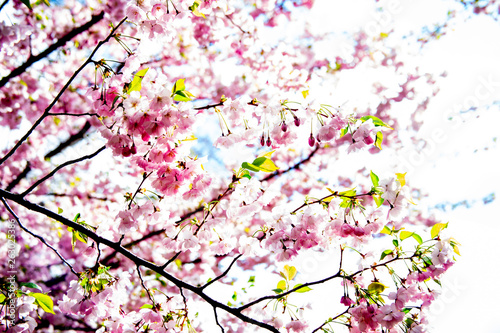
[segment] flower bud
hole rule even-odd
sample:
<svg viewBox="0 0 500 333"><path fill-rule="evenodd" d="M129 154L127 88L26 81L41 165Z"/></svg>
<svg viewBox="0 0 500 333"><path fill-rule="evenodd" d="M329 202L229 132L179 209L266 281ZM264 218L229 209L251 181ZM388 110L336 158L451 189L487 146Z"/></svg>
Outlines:
<svg viewBox="0 0 500 333"><path fill-rule="evenodd" d="M266 143L268 147L271 146L272 142L269 136Z"/></svg>
<svg viewBox="0 0 500 333"><path fill-rule="evenodd" d="M261 146L264 146L265 145L265 141L264 134L262 134L260 141Z"/></svg>
<svg viewBox="0 0 500 333"><path fill-rule="evenodd" d="M300 119L296 116L294 116L294 122L295 126L298 126L296 127L300 126Z"/></svg>
<svg viewBox="0 0 500 333"><path fill-rule="evenodd" d="M285 122L283 122L281 126L281 130L284 132L288 131L287 130L287 126Z"/></svg>
<svg viewBox="0 0 500 333"><path fill-rule="evenodd" d="M312 148L315 144L315 139L312 133L311 134L308 141L309 144Z"/></svg>

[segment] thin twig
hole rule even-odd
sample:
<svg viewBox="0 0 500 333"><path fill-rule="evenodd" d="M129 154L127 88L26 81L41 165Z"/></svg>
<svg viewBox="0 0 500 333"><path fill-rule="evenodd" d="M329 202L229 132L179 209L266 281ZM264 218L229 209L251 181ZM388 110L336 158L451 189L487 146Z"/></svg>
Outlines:
<svg viewBox="0 0 500 333"><path fill-rule="evenodd" d="M219 280L223 277L226 276L232 267L236 262L242 255L243 254L240 254L234 258L228 268L220 275L206 283L204 286L200 287L201 291L202 290L206 288L210 285Z"/></svg>
<svg viewBox="0 0 500 333"><path fill-rule="evenodd" d="M104 18L104 11L103 11L96 15L93 15L90 21L79 27L75 28L59 39L59 40L37 55L35 56L30 56L27 61L20 66L16 68L8 75L4 77L0 80L0 87L5 86L7 82L11 79L20 75L26 71L30 66L42 59L45 58L60 47L64 46L66 43L79 34L84 32ZM8 2L6 0L4 3Z"/></svg>
<svg viewBox="0 0 500 333"><path fill-rule="evenodd" d="M215 320L217 325L219 326L222 332L223 333L225 333L225 331L223 327L219 322L218 320L217 309L216 307L213 307Z"/></svg>
<svg viewBox="0 0 500 333"><path fill-rule="evenodd" d="M66 140L65 141L60 143L57 147L48 153L43 157L46 159L48 159L58 154L64 150L66 148L82 139L86 133L91 127L90 121L86 121L84 125L77 133L70 135L70 137ZM53 115L55 114L49 113L49 115Z"/></svg>
<svg viewBox="0 0 500 333"><path fill-rule="evenodd" d="M30 193L30 192L46 180L51 177L58 171L66 166L80 162L84 160L93 158L106 148L105 144L95 152L89 155L86 155L81 157L77 159L68 161L60 165L48 174L36 182L29 188L21 194L20 193L21 197L23 197Z"/></svg>
<svg viewBox="0 0 500 333"><path fill-rule="evenodd" d="M88 64L92 62L92 58L101 46L108 42L110 38L114 35L115 31L124 23L127 18L126 16L117 26L113 28L109 35L102 41L99 42L87 59L73 74L64 86L43 113L26 133L14 146L0 161L0 165L4 163L21 145L31 134L49 114L49 113L52 108L57 102L63 94L68 88L76 77ZM103 13L100 14L104 15Z"/></svg>
<svg viewBox="0 0 500 333"><path fill-rule="evenodd" d="M136 265L137 270L139 278L140 278L141 284L143 288L146 292L148 295L148 296L152 303L152 306L155 307L155 303L156 304L149 290L145 285L144 280L143 280L139 265Z"/></svg>
<svg viewBox="0 0 500 333"><path fill-rule="evenodd" d="M11 208L7 202L5 201L4 197L0 197L0 199L4 205L5 207L9 212L15 219L21 228L22 229L34 237L39 239L42 243L54 251L59 258L67 265L73 274L79 278L80 276L73 268L71 264L65 260L63 256L58 252L59 251L46 242L44 238L34 233L24 226L21 222L19 218Z"/></svg>

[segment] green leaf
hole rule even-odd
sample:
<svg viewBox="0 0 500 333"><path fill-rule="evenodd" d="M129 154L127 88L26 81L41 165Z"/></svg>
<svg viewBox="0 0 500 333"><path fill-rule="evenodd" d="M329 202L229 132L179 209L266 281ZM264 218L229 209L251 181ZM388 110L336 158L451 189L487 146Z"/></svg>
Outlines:
<svg viewBox="0 0 500 333"><path fill-rule="evenodd" d="M184 83L185 79L178 79L174 84L172 91L173 94L177 93L176 92L185 90L185 85Z"/></svg>
<svg viewBox="0 0 500 333"><path fill-rule="evenodd" d="M400 244L399 243L397 239L393 239L392 242L395 247L396 247Z"/></svg>
<svg viewBox="0 0 500 333"><path fill-rule="evenodd" d="M286 273L286 277L289 281L293 280L296 275L297 271L295 267L294 266L290 266L286 265L284 267Z"/></svg>
<svg viewBox="0 0 500 333"><path fill-rule="evenodd" d="M75 216L73 221L76 223L78 222L78 220L80 217L81 216L80 213L77 213L76 216Z"/></svg>
<svg viewBox="0 0 500 333"><path fill-rule="evenodd" d="M382 127L386 127L390 129L394 129L392 128L380 119L377 117L370 115L366 116L364 116L359 119L363 122L364 122L370 119L372 119L374 125L377 126Z"/></svg>
<svg viewBox="0 0 500 333"><path fill-rule="evenodd" d="M285 290L286 288L286 281L284 280L280 280L277 285L277 289Z"/></svg>
<svg viewBox="0 0 500 333"><path fill-rule="evenodd" d="M406 182L405 178L406 174L407 173L396 173L397 181L402 185L400 186L405 186Z"/></svg>
<svg viewBox="0 0 500 333"><path fill-rule="evenodd" d="M374 187L378 187L379 185L379 177L374 173L372 172L374 171L370 171L370 176L372 183Z"/></svg>
<svg viewBox="0 0 500 333"><path fill-rule="evenodd" d="M348 131L348 127L346 127L342 129L341 128L340 137L341 138L345 135L346 135Z"/></svg>
<svg viewBox="0 0 500 333"><path fill-rule="evenodd" d="M380 207L383 203L385 200L379 195L372 195L373 200L374 200L377 205L377 207Z"/></svg>
<svg viewBox="0 0 500 333"><path fill-rule="evenodd" d="M279 169L274 163L272 160L266 157L259 157L252 162L253 165L258 167L261 171L268 172L273 172Z"/></svg>
<svg viewBox="0 0 500 333"><path fill-rule="evenodd" d="M283 292L283 290L278 288L276 289L272 289L272 291L273 291L277 294L279 294Z"/></svg>
<svg viewBox="0 0 500 333"><path fill-rule="evenodd" d="M146 68L139 71L135 74L133 79L128 88L127 93L128 94L129 94L133 91L140 91L142 88L142 81L145 75L149 68Z"/></svg>
<svg viewBox="0 0 500 333"><path fill-rule="evenodd" d="M304 287L303 287L295 291L296 292L300 293L304 293L313 290L310 287L306 286ZM303 284L298 284L293 287L293 289L294 289L301 286Z"/></svg>
<svg viewBox="0 0 500 333"><path fill-rule="evenodd" d="M53 302L51 298L47 295L40 293L30 293L29 295L35 298L35 303L39 305L44 311L50 313L55 314L53 310Z"/></svg>
<svg viewBox="0 0 500 333"><path fill-rule="evenodd" d="M257 157L252 163L244 162L242 164L242 168L252 171L257 172L261 171L266 172L273 172L279 169L274 163L272 160L266 157Z"/></svg>
<svg viewBox="0 0 500 333"><path fill-rule="evenodd" d="M194 96L192 94L186 91L176 91L174 94L174 101L185 102L190 101L193 99L190 97Z"/></svg>
<svg viewBox="0 0 500 333"><path fill-rule="evenodd" d="M188 7L192 12L194 16L206 18L204 14L198 11L198 8L201 2L200 0L195 0L192 6Z"/></svg>
<svg viewBox="0 0 500 333"><path fill-rule="evenodd" d="M250 276L250 277L248 281L250 283L254 283L255 281L255 276Z"/></svg>
<svg viewBox="0 0 500 333"><path fill-rule="evenodd" d="M42 288L36 284L31 282L24 283L24 282L19 284L20 287L23 286L30 288L37 289L41 291L42 291Z"/></svg>
<svg viewBox="0 0 500 333"><path fill-rule="evenodd" d="M388 255L392 254L393 252L392 250L388 249L386 250L384 250L381 255L380 260L382 260Z"/></svg>
<svg viewBox="0 0 500 333"><path fill-rule="evenodd" d="M422 244L423 242L422 237L415 233L413 233L412 236L419 244Z"/></svg>
<svg viewBox="0 0 500 333"><path fill-rule="evenodd" d="M3 303L5 301L6 297L5 295L0 293L0 303Z"/></svg>
<svg viewBox="0 0 500 333"><path fill-rule="evenodd" d="M343 191L338 193L339 196L345 196L352 197L356 196L356 189L354 188L349 190Z"/></svg>
<svg viewBox="0 0 500 333"><path fill-rule="evenodd" d="M237 294L235 291L232 296L232 298L235 302L237 299Z"/></svg>
<svg viewBox="0 0 500 333"><path fill-rule="evenodd" d="M260 170L260 169L252 164L251 164L247 162L243 162L242 164L242 168L252 171L257 172L261 171Z"/></svg>
<svg viewBox="0 0 500 333"><path fill-rule="evenodd" d="M58 208L58 214L59 214L63 213L63 209L59 207Z"/></svg>
<svg viewBox="0 0 500 333"><path fill-rule="evenodd" d="M404 230L400 232L400 239L403 240L408 239L406 238L412 237L414 233L413 232L405 231Z"/></svg>
<svg viewBox="0 0 500 333"><path fill-rule="evenodd" d="M390 235L392 234L392 230L386 225L380 232L380 233Z"/></svg>
<svg viewBox="0 0 500 333"><path fill-rule="evenodd" d="M441 230L445 229L448 225L448 223L436 223L431 229L431 238L436 238L439 234Z"/></svg>
<svg viewBox="0 0 500 333"><path fill-rule="evenodd" d="M145 304L139 308L141 309L146 308L147 309L151 309L154 307L150 304Z"/></svg>
<svg viewBox="0 0 500 333"><path fill-rule="evenodd" d="M368 287L368 292L371 294L379 294L383 292L383 291L388 287L379 282L372 282Z"/></svg>
<svg viewBox="0 0 500 333"><path fill-rule="evenodd" d="M383 133L380 131L378 131L376 135L376 139L375 140L374 145L381 150L382 150L383 137Z"/></svg>

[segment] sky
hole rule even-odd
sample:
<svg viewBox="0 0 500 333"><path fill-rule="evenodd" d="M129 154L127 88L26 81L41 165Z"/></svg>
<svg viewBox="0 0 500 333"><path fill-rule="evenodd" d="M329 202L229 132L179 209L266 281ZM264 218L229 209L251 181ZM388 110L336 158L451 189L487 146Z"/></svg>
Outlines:
<svg viewBox="0 0 500 333"><path fill-rule="evenodd" d="M428 197L418 203L424 207L439 207L436 213L444 221L450 222L447 234L462 243L457 263L443 277L443 293L430 310L431 332L480 332L489 333L500 332L497 320L500 307L498 300L500 292L496 282L500 273L500 261L497 256L500 232L499 203L495 196L500 188L498 135L500 93L500 23L486 16L477 16L468 20L454 23L451 30L437 41L430 43L423 48L419 56L408 54L408 63L413 62L424 71L438 73L446 71L447 75L440 83L440 91L432 100L425 114L424 125L417 135L428 140L427 150L420 151L410 148L398 157L413 185L428 193ZM386 1L385 5L396 5L398 9L378 26L384 29L393 28L395 33L406 34L412 31L418 33L425 24L432 27L435 22L445 19L448 8L461 8L454 1ZM374 5L371 1L325 1L317 2L315 9L321 20L317 20L319 27L326 22L338 29L357 30L359 26L370 27L371 22L378 19L372 15L358 10ZM476 109L465 113L458 112L471 107Z"/></svg>

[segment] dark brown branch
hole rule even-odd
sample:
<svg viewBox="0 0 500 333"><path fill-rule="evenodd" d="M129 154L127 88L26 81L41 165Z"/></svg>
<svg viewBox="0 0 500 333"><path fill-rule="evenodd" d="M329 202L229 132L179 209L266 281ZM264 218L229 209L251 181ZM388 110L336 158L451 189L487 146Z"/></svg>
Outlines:
<svg viewBox="0 0 500 333"><path fill-rule="evenodd" d="M208 282L200 288L202 290L209 286L223 277L226 276L232 267L236 262L242 255L243 254L240 254L234 258L229 266L223 273L212 280Z"/></svg>
<svg viewBox="0 0 500 333"><path fill-rule="evenodd" d="M339 314L334 317L329 319L329 320L318 327L312 331L312 333L316 332L320 330L328 323L332 322L338 318L348 313L349 309L351 309L351 307L348 307L345 311Z"/></svg>
<svg viewBox="0 0 500 333"><path fill-rule="evenodd" d="M14 187L18 185L22 179L24 179L31 170L31 167L29 162L28 161L25 168L11 183L10 182L6 188L6 191L11 191Z"/></svg>
<svg viewBox="0 0 500 333"><path fill-rule="evenodd" d="M128 207L128 209L131 209L131 205L132 205L134 199L139 192L140 192L141 188L141 187L145 181L153 172L152 170L148 175L145 171L143 174L143 178L139 185L137 189L131 198Z"/></svg>
<svg viewBox="0 0 500 333"><path fill-rule="evenodd" d="M0 81L0 87L5 86L9 80L20 75L26 71L30 66L42 59L46 57L60 47L64 46L66 43L79 34L84 32L104 18L104 11L100 13L92 16L92 19L83 25L75 28L59 39L59 40L37 55L35 56L30 56L26 62L12 71L10 74L4 77Z"/></svg>
<svg viewBox="0 0 500 333"><path fill-rule="evenodd" d="M52 193L46 193L42 195L45 195L59 197L76 197L80 198L81 197L77 194L60 193L56 193L50 192ZM83 196L84 197L86 197L88 199L104 201L110 201L114 202L117 200L106 198L108 197L98 197L88 194Z"/></svg>
<svg viewBox="0 0 500 333"><path fill-rule="evenodd" d="M87 159L90 159L94 157L104 150L107 146L103 146L100 148L95 152L91 154L83 156L77 159L68 161L60 165L53 170L48 174L40 179L36 182L30 187L21 194L21 197L23 197L30 193L30 192L46 180L53 176L56 172L65 167L69 165L77 163Z"/></svg>
<svg viewBox="0 0 500 333"><path fill-rule="evenodd" d="M283 171L278 170L273 173L270 174L261 180L262 181L267 181L271 179L294 170L298 170L299 169L301 165L306 163L319 151L320 147L316 146L314 150L311 151L307 157L297 162L296 164L289 168Z"/></svg>
<svg viewBox="0 0 500 333"><path fill-rule="evenodd" d="M4 163L21 145L31 134L49 114L49 113L52 108L58 101L71 84L76 77L88 64L92 62L92 58L101 46L108 42L113 35L116 31L125 21L128 18L126 17L115 27L114 27L107 37L103 40L99 42L87 59L73 74L50 104L43 113L26 133L14 146L0 161L0 165Z"/></svg>
<svg viewBox="0 0 500 333"><path fill-rule="evenodd" d="M274 295L265 296L257 299L238 308L239 311L242 311L254 305L266 300L279 299L292 293L302 288L310 286L324 283L335 278L344 278L351 279L357 275L367 270L373 269L378 267L385 266L390 263L399 260L410 260L414 257L396 257L385 262L378 264L369 266L359 270L349 275L343 274L341 269L335 274L320 280L315 281L302 284L294 288L282 293Z"/></svg>
<svg viewBox="0 0 500 333"><path fill-rule="evenodd" d="M220 103L209 105L208 105L201 107L197 107L193 109L195 110L199 110L208 109L214 107L221 106L225 103L223 102L218 102Z"/></svg>
<svg viewBox="0 0 500 333"><path fill-rule="evenodd" d="M48 159L58 154L64 150L66 148L82 139L86 133L91 127L91 125L89 121L87 121L84 125L77 133L70 135L70 136L66 141L62 142L54 149L45 155L45 159ZM54 115L52 114L48 113L50 114L48 115Z"/></svg>
<svg viewBox="0 0 500 333"><path fill-rule="evenodd" d="M74 230L84 234L98 243L106 245L130 260L137 266L142 266L155 272L167 279L179 288L183 288L192 292L200 297L213 307L219 308L231 314L244 322L263 328L275 333L279 333L279 330L268 324L256 320L241 313L240 308L233 308L212 298L205 294L201 288L193 286L183 281L164 271L161 266L156 265L138 256L121 246L119 242L114 242L97 234L91 230L52 211L26 200L20 196L0 189L0 197L10 200L31 211L39 213L60 222L65 225L74 229Z"/></svg>
<svg viewBox="0 0 500 333"><path fill-rule="evenodd" d="M73 269L72 265L67 262L64 258L58 251L58 250L46 242L44 238L34 233L24 226L21 222L19 218L11 208L2 196L0 199L4 205L5 207L12 215L14 217L21 229L28 233L34 237L39 239L42 243L54 251L57 256L68 266L72 273L78 277L79 277L79 274Z"/></svg>

